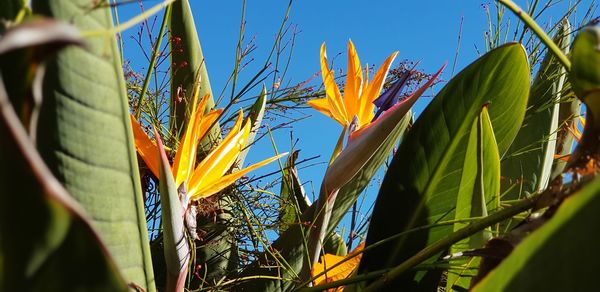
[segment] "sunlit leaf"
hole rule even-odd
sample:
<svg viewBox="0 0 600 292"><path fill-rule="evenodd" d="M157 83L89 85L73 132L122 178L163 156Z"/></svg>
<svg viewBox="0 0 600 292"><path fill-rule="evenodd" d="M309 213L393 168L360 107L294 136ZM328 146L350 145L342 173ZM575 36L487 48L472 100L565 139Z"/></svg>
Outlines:
<svg viewBox="0 0 600 292"><path fill-rule="evenodd" d="M455 216L455 221L479 217L488 216L488 209L498 209L500 199L500 159L494 134L486 106L484 106L478 118L474 120L470 131L463 169L476 169L476 171L463 171L457 197ZM450 290L459 287L466 289L470 286L471 278L476 275L476 269L479 264L479 259L461 257L450 262L453 267L448 272L446 289ZM488 228L455 244L451 248L451 253L455 254L466 250L480 248L492 237L492 230ZM465 223L455 223L453 231L459 230L469 224Z"/></svg>
<svg viewBox="0 0 600 292"><path fill-rule="evenodd" d="M454 219L458 191L464 171L476 173L478 169L464 169L466 144L473 122L479 115L482 106L487 105L500 156L505 153L518 131L525 112L529 87L529 68L525 51L521 45L512 43L502 46L487 53L450 80L423 112L399 147L386 175L376 201L366 241L367 246L401 232L441 221ZM425 247L452 232L453 226L440 226L412 233L402 238L391 241L365 253L358 272L363 273L394 267ZM431 289L439 283L440 271L436 270L429 273L412 271L390 283L394 287L401 287L405 289Z"/></svg>
<svg viewBox="0 0 600 292"><path fill-rule="evenodd" d="M154 281L138 167L129 115L128 98L119 54L114 36L107 37L92 37L86 39L86 48L67 48L58 54L56 61L48 63L44 82L42 106L38 128L37 143L40 153L53 173L92 218L93 223L128 282L133 282L146 291L155 291ZM113 22L109 7L105 6L90 9L90 0L55 0L51 1L31 0L33 12L73 23L79 30L106 30L112 28Z"/></svg>

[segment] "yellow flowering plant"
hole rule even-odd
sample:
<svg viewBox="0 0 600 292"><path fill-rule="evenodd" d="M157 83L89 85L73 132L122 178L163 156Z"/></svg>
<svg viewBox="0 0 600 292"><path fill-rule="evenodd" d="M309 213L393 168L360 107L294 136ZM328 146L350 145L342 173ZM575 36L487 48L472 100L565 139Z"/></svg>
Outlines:
<svg viewBox="0 0 600 292"><path fill-rule="evenodd" d="M237 157L246 145L251 129L251 123L248 117L244 122L243 111L239 111L238 116L230 131L220 143L200 162L196 164L197 151L200 141L208 132L211 126L222 113L222 109L217 109L204 114L204 109L210 96L206 94L199 103L194 102L190 120L176 152L172 168L172 173L175 179L175 183L181 193L186 195L186 202L196 200L216 194L249 172L276 160L287 153L281 154L267 159L235 172L228 174L227 173L237 161ZM140 156L154 175L159 178L159 169L160 165L157 146L145 132L135 118L131 116L136 148ZM197 100L197 89L193 100Z"/></svg>

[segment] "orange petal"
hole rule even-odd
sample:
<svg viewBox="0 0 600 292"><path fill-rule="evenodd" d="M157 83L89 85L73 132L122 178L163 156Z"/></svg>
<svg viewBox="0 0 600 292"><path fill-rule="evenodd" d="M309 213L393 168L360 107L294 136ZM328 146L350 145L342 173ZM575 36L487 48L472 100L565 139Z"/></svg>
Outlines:
<svg viewBox="0 0 600 292"><path fill-rule="evenodd" d="M240 129L244 113L240 110L237 121L222 142L210 152L204 160L200 162L192 174L188 186L188 194L197 193L199 189L202 189L204 184L211 181L215 181L226 173L231 167L247 141L251 128L249 118L242 129Z"/></svg>
<svg viewBox="0 0 600 292"><path fill-rule="evenodd" d="M239 171L223 176L219 178L215 181L206 181L197 189L195 189L193 193L188 192L188 194L192 200L197 200L201 198L207 197L217 193L232 184L241 177L250 172L256 169L272 162L288 154L289 153L285 153L269 158L257 163L247 167Z"/></svg>
<svg viewBox="0 0 600 292"><path fill-rule="evenodd" d="M327 98L329 102L329 108L331 113L336 116L336 120L340 121L344 121L343 125L349 123L343 101L338 87L335 81L334 76L334 72L328 68L328 62L327 60L325 43L323 43L321 47L321 70Z"/></svg>
<svg viewBox="0 0 600 292"><path fill-rule="evenodd" d="M193 110L190 121L189 121L185 132L183 136L174 160L173 169L176 178L175 181L177 186L178 186L189 178L190 175L196 162L196 157L199 141L204 135L215 120L220 114L219 110L217 115L213 112L209 113L211 122L207 125L204 116L204 111L210 97L207 93L202 99L199 104L194 104L192 108ZM199 85L195 92L194 103L197 99ZM200 131L204 129L204 133Z"/></svg>
<svg viewBox="0 0 600 292"><path fill-rule="evenodd" d="M159 158L157 155L158 151L158 147L156 145L148 136L144 131L133 115L130 115L136 149L138 153L142 159L154 175L159 179L159 167L160 165Z"/></svg>
<svg viewBox="0 0 600 292"><path fill-rule="evenodd" d="M212 111L205 115L199 124L197 128L196 132L197 142L201 141L208 132L213 124L221 115L223 111L223 109L217 109Z"/></svg>
<svg viewBox="0 0 600 292"><path fill-rule="evenodd" d="M318 285L341 280L348 278L357 269L362 257L362 250L364 249L365 243L363 242L353 250L354 251L346 256L338 256L330 254L325 254L321 259L321 261L315 264L311 272L313 277L325 272L325 274L317 277L314 282ZM338 288L326 290L329 291L343 291L343 287L336 287ZM334 268L330 268L343 261L345 261Z"/></svg>
<svg viewBox="0 0 600 292"><path fill-rule="evenodd" d="M368 86L363 92L360 98L360 105L359 112L358 116L360 121L360 126L370 123L374 116L374 106L373 102L379 95L381 91L386 78L390 67L398 52L393 52L384 62L375 75L375 76Z"/></svg>
<svg viewBox="0 0 600 292"><path fill-rule="evenodd" d="M344 125L344 121L342 120L338 120L336 116L331 113L329 106L329 102L328 98L320 98L322 99L317 99L309 100L307 103L309 106L327 116L335 120L342 125Z"/></svg>
<svg viewBox="0 0 600 292"><path fill-rule="evenodd" d="M348 42L348 68L346 76L346 81L344 91L344 96L343 98L348 117L352 117L358 113L358 101L361 94L362 88L362 70L359 58L354 45L350 39Z"/></svg>

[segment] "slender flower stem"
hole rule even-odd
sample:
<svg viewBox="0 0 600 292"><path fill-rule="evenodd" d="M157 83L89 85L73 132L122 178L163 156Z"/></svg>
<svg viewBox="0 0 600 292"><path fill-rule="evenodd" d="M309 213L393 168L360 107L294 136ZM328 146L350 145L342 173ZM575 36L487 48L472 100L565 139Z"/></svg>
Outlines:
<svg viewBox="0 0 600 292"><path fill-rule="evenodd" d="M511 0L496 0L500 3L505 6L517 15L540 39L556 57L565 68L567 72L570 72L571 63L567 56L563 52L552 40L544 31L535 21L535 20Z"/></svg>
<svg viewBox="0 0 600 292"><path fill-rule="evenodd" d="M138 104L135 110L135 117L139 120L142 110L146 94L152 74L153 73L158 55L159 55L163 37L166 26L171 13L170 13L172 5L170 2L165 10L164 15L158 36L156 42L153 47L153 51L147 71L140 94L138 100Z"/></svg>

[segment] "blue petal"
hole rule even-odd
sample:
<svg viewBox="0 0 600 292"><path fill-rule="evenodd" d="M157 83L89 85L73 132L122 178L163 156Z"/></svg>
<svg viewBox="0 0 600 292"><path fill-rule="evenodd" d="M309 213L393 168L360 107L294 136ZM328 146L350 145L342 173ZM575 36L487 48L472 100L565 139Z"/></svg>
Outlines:
<svg viewBox="0 0 600 292"><path fill-rule="evenodd" d="M374 117L374 120L378 118L379 115L399 102L399 95L402 90L406 85L408 81L414 72L414 70L406 70L394 83L390 88L389 88L374 101L374 104L378 107L378 111Z"/></svg>

